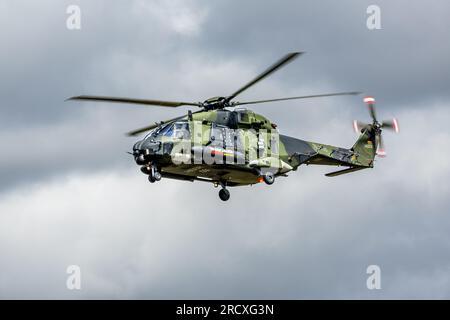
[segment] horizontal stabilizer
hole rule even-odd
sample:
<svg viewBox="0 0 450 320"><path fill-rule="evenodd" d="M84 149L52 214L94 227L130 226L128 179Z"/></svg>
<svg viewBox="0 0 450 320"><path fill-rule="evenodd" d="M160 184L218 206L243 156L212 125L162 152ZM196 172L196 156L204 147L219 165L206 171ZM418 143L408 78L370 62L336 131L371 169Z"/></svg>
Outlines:
<svg viewBox="0 0 450 320"><path fill-rule="evenodd" d="M356 171L364 169L367 169L364 167L352 167L347 169L346 169L329 173L325 174L325 176L330 177L338 176L344 174L350 173Z"/></svg>

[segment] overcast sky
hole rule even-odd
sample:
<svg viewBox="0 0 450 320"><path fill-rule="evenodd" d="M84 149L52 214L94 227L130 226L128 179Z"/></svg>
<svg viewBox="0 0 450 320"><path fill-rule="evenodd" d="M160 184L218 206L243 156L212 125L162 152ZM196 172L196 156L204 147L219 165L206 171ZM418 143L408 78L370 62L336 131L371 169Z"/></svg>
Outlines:
<svg viewBox="0 0 450 320"><path fill-rule="evenodd" d="M450 61L449 25L450 4L446 1L346 1L151 1L49 0L36 2L0 0L0 148L0 298L137 298L141 299L252 298L450 298L450 132ZM398 117L402 131L398 136L385 131L388 158L377 160L375 168L331 179L323 176L336 168L301 167L286 178L278 178L274 185L232 188L229 202L221 202L213 185L165 180L151 185L127 153L137 139L126 137L123 132L188 112L186 107L173 110L128 105L63 102L72 95L87 94L175 100L202 101L211 96L228 95L289 51L305 51L305 55L240 96L240 100L355 90L376 96L379 119ZM350 123L355 118L366 122L370 118L360 96L273 103L252 107L278 124L281 133L308 140L349 147L357 140ZM366 267L377 264L381 269L382 290L366 289ZM70 291L66 287L68 265L80 265L83 289ZM366 8L373 3L381 8L381 30L368 30ZM81 10L81 30L69 30L66 26L68 5L78 5Z"/></svg>

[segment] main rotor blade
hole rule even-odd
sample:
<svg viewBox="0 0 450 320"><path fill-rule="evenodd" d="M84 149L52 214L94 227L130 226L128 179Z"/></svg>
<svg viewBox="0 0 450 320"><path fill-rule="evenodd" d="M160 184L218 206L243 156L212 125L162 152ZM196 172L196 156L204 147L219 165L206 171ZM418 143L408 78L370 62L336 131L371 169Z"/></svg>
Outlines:
<svg viewBox="0 0 450 320"><path fill-rule="evenodd" d="M271 99L265 100L261 100L245 102L240 102L232 103L232 107L234 105L243 105L254 104L272 102L289 100L302 99L314 98L323 97L333 96L350 95L356 95L362 93L360 92L343 92L339 93L332 93L324 94L312 95L302 96L283 98Z"/></svg>
<svg viewBox="0 0 450 320"><path fill-rule="evenodd" d="M175 121L183 118L189 116L185 114L181 116L180 116L170 119L163 121L144 127L131 131L126 133L126 135L131 136L135 136L139 134L153 129L156 128L161 125ZM199 110L201 111L192 112L192 114L203 112L203 110Z"/></svg>
<svg viewBox="0 0 450 320"><path fill-rule="evenodd" d="M149 131L161 125L161 123L155 123L155 124L145 127L140 128L126 133L127 136L135 136L139 134L144 132Z"/></svg>
<svg viewBox="0 0 450 320"><path fill-rule="evenodd" d="M288 63L290 62L304 52L294 52L288 54L271 66L254 79L245 85L228 97L227 98L228 102L234 98L238 95L252 86L269 75Z"/></svg>
<svg viewBox="0 0 450 320"><path fill-rule="evenodd" d="M130 98L114 97L100 96L96 96L80 95L82 96L77 96L69 98L68 100L92 101L99 102L125 103L133 104L148 105L153 105L167 107L177 107L185 105L194 106L200 106L200 103L182 102L166 101L158 100L136 99Z"/></svg>

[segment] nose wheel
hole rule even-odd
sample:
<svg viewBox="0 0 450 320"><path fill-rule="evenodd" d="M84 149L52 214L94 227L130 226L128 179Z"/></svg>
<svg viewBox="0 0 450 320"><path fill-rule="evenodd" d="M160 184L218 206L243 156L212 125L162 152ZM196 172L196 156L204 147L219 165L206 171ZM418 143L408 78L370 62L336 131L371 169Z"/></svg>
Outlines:
<svg viewBox="0 0 450 320"><path fill-rule="evenodd" d="M161 173L157 171L157 170L153 165L148 172L148 179L150 183L153 183L157 181L160 181L162 176L161 177Z"/></svg>

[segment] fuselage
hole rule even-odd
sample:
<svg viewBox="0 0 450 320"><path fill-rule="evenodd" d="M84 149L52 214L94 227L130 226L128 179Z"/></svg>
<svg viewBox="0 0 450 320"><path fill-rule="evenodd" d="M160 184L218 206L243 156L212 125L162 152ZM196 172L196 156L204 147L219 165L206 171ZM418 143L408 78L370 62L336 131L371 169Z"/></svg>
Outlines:
<svg viewBox="0 0 450 320"><path fill-rule="evenodd" d="M149 166L156 166L163 176L184 180L202 180L215 182L226 181L228 186L237 185L245 185L261 182L261 175L269 170L275 175L285 174L295 168L290 163L289 155L280 139L276 125L264 117L246 109L238 109L233 111L225 110L207 111L189 115L176 121L161 125L147 134L143 139L134 145L133 152L137 164L143 167L142 171L145 172Z"/></svg>

